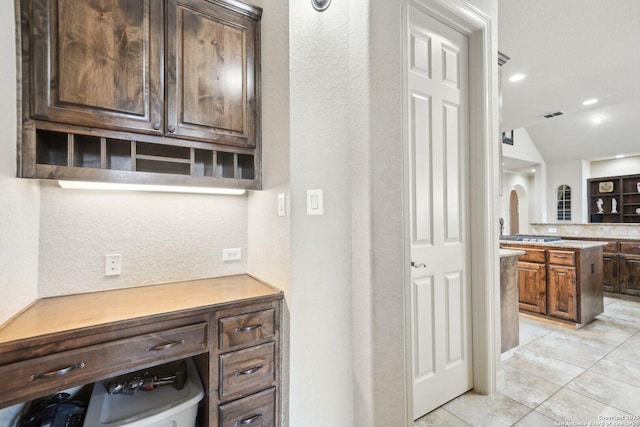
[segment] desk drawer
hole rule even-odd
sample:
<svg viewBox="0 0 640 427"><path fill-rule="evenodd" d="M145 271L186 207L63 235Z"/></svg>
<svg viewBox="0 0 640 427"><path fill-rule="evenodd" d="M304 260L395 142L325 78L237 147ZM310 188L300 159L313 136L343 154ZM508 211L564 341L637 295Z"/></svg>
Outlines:
<svg viewBox="0 0 640 427"><path fill-rule="evenodd" d="M526 252L526 253L518 256L518 261L523 261L539 263L545 263L546 261L545 250L543 249L517 248Z"/></svg>
<svg viewBox="0 0 640 427"><path fill-rule="evenodd" d="M620 245L620 253L625 254L640 255L640 242L621 242Z"/></svg>
<svg viewBox="0 0 640 427"><path fill-rule="evenodd" d="M275 387L255 394L223 405L219 407L220 418L219 427L257 426L262 427L273 427L276 425L275 414Z"/></svg>
<svg viewBox="0 0 640 427"><path fill-rule="evenodd" d="M569 251L549 250L549 264L558 265L564 265L571 266L575 265L575 254L573 251Z"/></svg>
<svg viewBox="0 0 640 427"><path fill-rule="evenodd" d="M7 396L14 398L40 392L45 392L55 389L59 390L136 369L151 365L155 361L168 361L207 351L207 322L187 326L104 343L17 362L0 367L0 375L3 385L0 397Z"/></svg>
<svg viewBox="0 0 640 427"><path fill-rule="evenodd" d="M618 251L618 242L609 242L603 246L603 252L606 253L617 253Z"/></svg>
<svg viewBox="0 0 640 427"><path fill-rule="evenodd" d="M275 378L274 360L275 348L275 344L272 342L266 344L226 354L220 356L220 400L225 400L231 398L235 395L240 397L265 388L271 386Z"/></svg>
<svg viewBox="0 0 640 427"><path fill-rule="evenodd" d="M260 342L274 337L275 333L274 329L275 323L275 309L268 309L255 312L222 318L219 321L219 332L220 336L219 343L219 349L224 350L243 345L254 345Z"/></svg>

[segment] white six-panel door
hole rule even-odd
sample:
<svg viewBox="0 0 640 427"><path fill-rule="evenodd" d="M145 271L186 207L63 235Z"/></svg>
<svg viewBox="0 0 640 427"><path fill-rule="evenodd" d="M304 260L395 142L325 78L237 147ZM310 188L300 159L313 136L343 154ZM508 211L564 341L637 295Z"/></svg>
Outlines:
<svg viewBox="0 0 640 427"><path fill-rule="evenodd" d="M468 60L468 38L410 5L408 9L407 74L408 150L410 210L408 217L410 224L411 281L410 285L411 335L413 382L413 415L416 419L473 387L472 373L469 230L469 211Z"/></svg>

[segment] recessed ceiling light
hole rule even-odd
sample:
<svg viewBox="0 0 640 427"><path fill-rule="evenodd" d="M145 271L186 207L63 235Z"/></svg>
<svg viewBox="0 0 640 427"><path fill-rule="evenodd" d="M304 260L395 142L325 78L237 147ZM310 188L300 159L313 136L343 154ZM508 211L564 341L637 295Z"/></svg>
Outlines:
<svg viewBox="0 0 640 427"><path fill-rule="evenodd" d="M624 158L626 156L623 154L619 154L615 156L615 158L620 159L620 158Z"/></svg>
<svg viewBox="0 0 640 427"><path fill-rule="evenodd" d="M537 172L536 171L535 167L534 169L531 169L532 174L533 173Z"/></svg>
<svg viewBox="0 0 640 427"><path fill-rule="evenodd" d="M523 80L526 76L523 74L519 73L511 76L509 79L510 82L517 82Z"/></svg>
<svg viewBox="0 0 640 427"><path fill-rule="evenodd" d="M603 122L603 118L601 116L597 116L592 119L592 123L597 125L602 123Z"/></svg>
<svg viewBox="0 0 640 427"><path fill-rule="evenodd" d="M597 98L593 98L591 99L586 100L581 104L585 106L597 104L598 100Z"/></svg>

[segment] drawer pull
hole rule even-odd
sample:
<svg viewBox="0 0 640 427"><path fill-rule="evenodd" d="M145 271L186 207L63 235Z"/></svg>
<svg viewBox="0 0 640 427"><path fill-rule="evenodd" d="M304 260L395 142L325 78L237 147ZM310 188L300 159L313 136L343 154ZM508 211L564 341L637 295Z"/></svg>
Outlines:
<svg viewBox="0 0 640 427"><path fill-rule="evenodd" d="M178 340L180 341L175 341L170 343L157 345L155 346L150 348L149 351L163 351L185 343L185 340Z"/></svg>
<svg viewBox="0 0 640 427"><path fill-rule="evenodd" d="M65 375L71 372L76 369L80 369L85 367L85 362L80 362L80 363L55 370L43 373L37 374L32 375L30 379L32 381L39 379L44 379L52 377L60 376Z"/></svg>
<svg viewBox="0 0 640 427"><path fill-rule="evenodd" d="M263 368L265 366L262 364L242 371L235 372L235 376L243 376L250 375Z"/></svg>
<svg viewBox="0 0 640 427"><path fill-rule="evenodd" d="M249 425L253 423L263 416L263 413L259 413L251 417L243 419L244 420L239 420L235 422L235 426Z"/></svg>
<svg viewBox="0 0 640 427"><path fill-rule="evenodd" d="M554 258L562 259L566 259L570 257L567 256L559 255L554 255Z"/></svg>
<svg viewBox="0 0 640 427"><path fill-rule="evenodd" d="M259 324L248 326L240 328L236 328L235 331L236 333L243 332L247 332L255 330L260 328L263 326L260 322Z"/></svg>

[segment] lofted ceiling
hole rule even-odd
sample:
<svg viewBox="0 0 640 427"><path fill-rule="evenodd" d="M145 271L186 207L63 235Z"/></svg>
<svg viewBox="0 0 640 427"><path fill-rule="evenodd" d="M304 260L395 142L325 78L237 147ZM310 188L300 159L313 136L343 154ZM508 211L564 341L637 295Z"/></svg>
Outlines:
<svg viewBox="0 0 640 427"><path fill-rule="evenodd" d="M619 154L640 154L640 0L499 0L499 51L511 58L503 67L502 96L503 130L525 127L546 162L611 158ZM526 79L511 83L507 78L516 73L526 74ZM562 110L564 115L545 120L541 115ZM582 101L596 97L600 102L591 106L583 106ZM594 123L595 118L601 119L599 124Z"/></svg>

